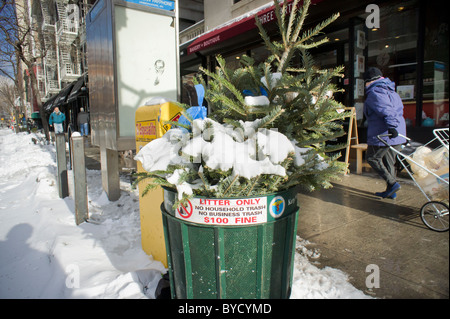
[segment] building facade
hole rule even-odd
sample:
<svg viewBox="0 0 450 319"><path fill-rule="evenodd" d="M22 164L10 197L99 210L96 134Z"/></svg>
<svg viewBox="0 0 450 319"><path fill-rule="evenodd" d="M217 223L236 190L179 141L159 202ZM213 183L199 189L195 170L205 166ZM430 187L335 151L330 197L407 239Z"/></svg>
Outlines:
<svg viewBox="0 0 450 319"><path fill-rule="evenodd" d="M340 0L313 0L305 29L339 11L340 17L324 31L330 42L310 51L318 65L323 68L341 65L345 67L345 77L336 81L336 85L345 91L334 97L347 106L355 107L362 141L365 133L363 112L364 94L363 72L369 67L375 66L381 69L384 75L395 82L397 91L403 99L405 117L408 127L408 133L411 137L426 140L435 127L448 127L449 119L449 71L449 18L442 9L446 3L442 0ZM272 0L179 0L180 50L180 70L183 81L181 101L194 106L196 100L192 91L192 79L199 71L200 66L211 69L215 68L215 57L219 54L225 58L229 66L239 66L239 58L244 54L250 55L257 61L263 61L268 55L254 22L255 16L262 22L273 39L277 39L276 22ZM47 109L54 107L56 99L67 105L71 94L72 100L81 93L80 85L87 91L88 76L84 17L96 0L23 0L31 3L33 20L43 29L44 43L49 52L37 67L40 89ZM87 98L79 103L88 108ZM29 93L28 100L33 100Z"/></svg>
<svg viewBox="0 0 450 319"><path fill-rule="evenodd" d="M340 1L326 0L313 0L305 28L312 26L337 12L341 13L339 19L324 30L330 42L310 52L318 65L323 68L341 65L345 67L345 77L335 83L345 92L334 97L345 105L356 108L360 134L360 140L364 141L365 135L363 110L364 96L364 87L363 74L368 67L375 66L396 83L396 89L402 98L404 106L404 114L408 127L408 135L419 140L428 140L433 128L449 126L449 109L448 105L449 93L448 70L449 66L448 17L442 9L445 3L439 0L400 0L378 1L344 0ZM277 39L276 24L272 1L244 0L209 0L204 2L204 20L196 26L203 24L203 33L190 37L182 34L181 39L185 39L180 48L181 56L181 71L186 83L197 72L199 65L214 70L216 54L220 54L226 59L228 66L239 65L239 57L244 54L250 55L257 61L263 61L268 55L253 20L256 14L273 39Z"/></svg>
<svg viewBox="0 0 450 319"><path fill-rule="evenodd" d="M21 0L26 3L29 10L29 17L34 31L33 52L40 57L36 62L35 71L41 97L46 112L51 112L55 106L62 107L67 119L66 128L72 123L76 123L76 116L80 107L89 108L89 104L86 92L88 83L86 56L86 41L84 17L95 0ZM32 93L28 70L24 71L24 80L27 105L29 105L29 113L38 112L35 94Z"/></svg>

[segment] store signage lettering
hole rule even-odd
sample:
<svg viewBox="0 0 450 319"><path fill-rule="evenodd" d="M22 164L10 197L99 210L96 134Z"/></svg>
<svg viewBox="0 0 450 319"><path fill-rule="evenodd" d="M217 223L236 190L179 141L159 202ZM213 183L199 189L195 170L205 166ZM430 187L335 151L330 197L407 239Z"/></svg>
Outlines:
<svg viewBox="0 0 450 319"><path fill-rule="evenodd" d="M189 53L195 52L201 50L221 41L221 37L222 36L218 35L214 37L203 41L196 45L193 45L195 46L189 48Z"/></svg>
<svg viewBox="0 0 450 319"><path fill-rule="evenodd" d="M261 24L265 24L272 21L276 19L276 17L274 12L273 10L258 17L259 21L260 19Z"/></svg>
<svg viewBox="0 0 450 319"><path fill-rule="evenodd" d="M258 16L259 21L264 25L265 24L273 21L276 20L275 10L273 9L269 11L268 12ZM292 10L292 7L293 3L288 3L287 6L287 14L289 15Z"/></svg>
<svg viewBox="0 0 450 319"><path fill-rule="evenodd" d="M187 206L180 206L176 212L176 217L183 220L195 223L213 225L231 225L235 226L240 225L245 225L258 224L267 222L267 216L268 212L267 205L267 197L258 197L256 198L234 199L216 199L194 198L188 201Z"/></svg>

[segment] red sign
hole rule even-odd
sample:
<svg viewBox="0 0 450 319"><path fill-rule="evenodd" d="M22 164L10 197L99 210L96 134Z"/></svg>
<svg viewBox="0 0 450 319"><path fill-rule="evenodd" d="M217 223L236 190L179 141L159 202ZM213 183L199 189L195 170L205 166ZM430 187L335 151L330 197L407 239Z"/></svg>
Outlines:
<svg viewBox="0 0 450 319"><path fill-rule="evenodd" d="M189 200L187 206L180 206L176 212L176 217L187 221L199 224L218 225L247 225L258 224L267 222L267 197L256 197L254 198L249 198L237 199L233 198L227 199L217 199L195 198Z"/></svg>
<svg viewBox="0 0 450 319"><path fill-rule="evenodd" d="M250 16L239 20L231 24L211 31L201 36L188 46L187 50L187 54L191 54L195 52L200 51L216 44L232 38L233 37L251 30L257 28L255 21L255 15ZM276 20L275 7L271 6L262 10L256 14L263 25ZM292 9L292 0L287 3L288 7L287 12L290 13ZM324 0L313 0L312 4L318 3Z"/></svg>

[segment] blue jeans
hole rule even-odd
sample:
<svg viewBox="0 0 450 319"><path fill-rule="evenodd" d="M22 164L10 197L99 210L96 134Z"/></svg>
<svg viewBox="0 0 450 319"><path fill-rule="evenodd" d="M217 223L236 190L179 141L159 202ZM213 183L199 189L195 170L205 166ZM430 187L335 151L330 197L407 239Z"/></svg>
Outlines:
<svg viewBox="0 0 450 319"><path fill-rule="evenodd" d="M88 136L88 123L84 123L80 124L80 130L81 136Z"/></svg>

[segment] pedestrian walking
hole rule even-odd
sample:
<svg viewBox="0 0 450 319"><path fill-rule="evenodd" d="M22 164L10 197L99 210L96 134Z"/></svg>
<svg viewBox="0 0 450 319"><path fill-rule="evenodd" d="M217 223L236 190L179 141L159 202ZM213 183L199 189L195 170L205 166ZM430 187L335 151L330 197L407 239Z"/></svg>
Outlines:
<svg viewBox="0 0 450 319"><path fill-rule="evenodd" d="M63 124L65 120L65 116L64 113L60 112L59 108L55 106L54 110L50 116L49 121L49 125L54 127L54 130L55 134L59 134L64 132L63 128Z"/></svg>
<svg viewBox="0 0 450 319"><path fill-rule="evenodd" d="M389 134L389 137L383 137L387 144L398 150L401 150L401 144L406 143L406 139L398 135L401 134L406 136L406 129L405 120L403 116L403 104L401 99L395 90L395 83L388 78L384 78L382 72L377 68L371 67L364 73L364 77L366 89L366 97L364 105L364 112L367 122L367 140L368 148L366 154L366 160L370 165L385 181L387 186L385 191L375 193L375 195L385 198L395 198L397 192L401 187L396 178L396 158L395 153L387 146L377 138L377 135Z"/></svg>
<svg viewBox="0 0 450 319"><path fill-rule="evenodd" d="M80 130L81 136L88 136L88 128L89 118L89 114L84 111L84 108L80 108L80 112L78 113L77 118L78 126Z"/></svg>

